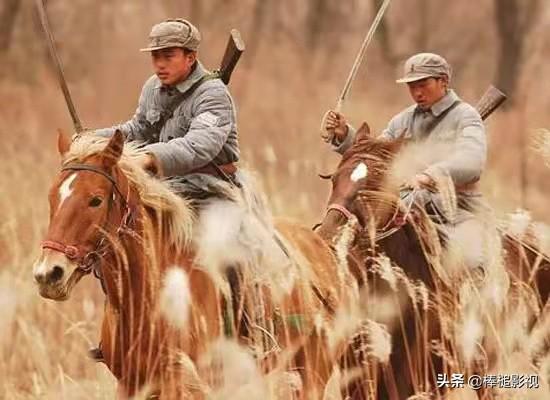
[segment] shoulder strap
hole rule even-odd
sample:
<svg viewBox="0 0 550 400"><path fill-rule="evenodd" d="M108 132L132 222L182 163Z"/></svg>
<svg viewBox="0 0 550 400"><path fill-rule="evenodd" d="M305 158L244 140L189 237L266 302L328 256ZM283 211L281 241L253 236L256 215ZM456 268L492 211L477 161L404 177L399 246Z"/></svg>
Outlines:
<svg viewBox="0 0 550 400"><path fill-rule="evenodd" d="M194 91L204 83L210 80L217 79L219 78L219 74L216 72L212 72L214 73L205 74L191 86L188 90L183 93L178 93L173 99L165 108L162 112L158 121L153 124L154 129L159 132L170 118L172 118L174 112L184 100L190 96Z"/></svg>
<svg viewBox="0 0 550 400"><path fill-rule="evenodd" d="M452 103L450 107L445 110L436 118L434 120L427 128L424 134L426 136L428 136L445 118L449 113L461 103L461 100L456 99L453 103Z"/></svg>

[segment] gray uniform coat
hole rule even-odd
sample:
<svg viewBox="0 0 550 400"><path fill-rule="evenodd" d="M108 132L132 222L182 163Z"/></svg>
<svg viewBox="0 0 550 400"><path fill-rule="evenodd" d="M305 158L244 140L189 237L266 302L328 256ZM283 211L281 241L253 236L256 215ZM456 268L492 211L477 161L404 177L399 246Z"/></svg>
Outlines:
<svg viewBox="0 0 550 400"><path fill-rule="evenodd" d="M458 214L453 217L451 222L458 223L470 217L471 211L482 206L481 196L474 184L479 180L485 166L487 155L487 146L485 129L481 117L475 108L466 103L462 102L453 90L449 90L447 94L427 111L423 111L414 104L392 118L381 136L391 139L397 138L404 135L414 141L443 141L452 145L452 150L445 159L429 166L424 172L428 175L434 176L438 173L449 174L457 188ZM353 143L355 136L355 131L351 126L348 135L341 144L333 143L336 151L343 154ZM439 195L424 191L420 197L424 198L423 203L432 201L441 209L441 199ZM438 119L442 119L433 130L429 129ZM471 185L469 190L458 190L465 185ZM460 101L454 108L450 109L456 101Z"/></svg>
<svg viewBox="0 0 550 400"><path fill-rule="evenodd" d="M172 98L178 92L185 93L208 72L197 59L194 69L186 80L171 88L164 87L156 75L151 76L143 86L137 109L132 119L122 124L109 128L96 131L98 135L109 136L118 128L125 134L128 141L135 140L147 143L146 149L154 155L159 162L166 176L183 176L213 161L217 164L224 164L238 161L239 155L235 105L226 87L220 79L207 80L186 97L175 110L173 115L159 131L155 130L154 126Z"/></svg>

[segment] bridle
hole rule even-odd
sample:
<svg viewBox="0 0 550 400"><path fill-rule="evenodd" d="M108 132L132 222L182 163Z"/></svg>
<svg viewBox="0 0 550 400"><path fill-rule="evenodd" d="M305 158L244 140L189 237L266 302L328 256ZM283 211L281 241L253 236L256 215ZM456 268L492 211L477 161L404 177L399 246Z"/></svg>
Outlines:
<svg viewBox="0 0 550 400"><path fill-rule="evenodd" d="M64 254L70 260L78 264L77 269L83 273L87 274L93 271L95 277L99 279L103 284L99 261L108 253L109 244L104 233L103 233L92 250L87 251L83 246L71 245L58 241L45 239L41 243L42 249L50 249ZM116 231L118 235L121 231L131 231L130 227L133 222L133 213L128 201L129 197L129 193L124 196L113 176L98 168L90 165L82 164L68 164L61 169L61 171L88 171L102 176L111 182L113 190L109 196L107 214L105 221L101 227L100 232L107 232L107 227L115 198L115 193L121 200L124 211L121 222Z"/></svg>
<svg viewBox="0 0 550 400"><path fill-rule="evenodd" d="M393 215L383 227L377 230L374 238L374 242L377 242L391 236L402 228L407 222L411 213L412 208L417 192L416 188L406 196L412 196L412 198L404 212L401 212L401 206L399 205L396 207ZM325 218L330 211L334 210L340 213L345 217L346 223L354 218L359 220L356 215L343 205L335 203L332 203L327 206L325 213ZM314 226L313 230L316 230L323 223L319 223Z"/></svg>

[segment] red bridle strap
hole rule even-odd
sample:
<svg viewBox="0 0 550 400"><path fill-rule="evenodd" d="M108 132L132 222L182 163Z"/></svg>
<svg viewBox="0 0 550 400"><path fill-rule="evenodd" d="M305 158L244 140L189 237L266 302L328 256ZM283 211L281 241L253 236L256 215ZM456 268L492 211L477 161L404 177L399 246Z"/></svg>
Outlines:
<svg viewBox="0 0 550 400"><path fill-rule="evenodd" d="M50 240L43 240L41 244L42 249L49 249L63 253L67 258L73 261L81 261L83 258L82 251L79 250L78 247L70 245L65 245L59 242Z"/></svg>
<svg viewBox="0 0 550 400"><path fill-rule="evenodd" d="M95 249L90 251L71 245L66 245L60 242L52 240L42 240L41 245L42 249L50 249L64 254L67 258L80 264L87 264L79 266L82 270L89 271L93 265L88 265L91 260L93 255L101 255L101 250L105 242L105 237L102 237L97 244ZM124 213L120 225L117 230L118 233L128 227L131 222L132 216L132 212L127 200L124 196L114 178L109 174L96 167L84 164L70 164L63 167L61 171L72 170L80 170L89 171L101 175L111 182L114 190L119 196L121 202L124 208ZM109 203L108 216L111 211L113 196L109 196Z"/></svg>
<svg viewBox="0 0 550 400"><path fill-rule="evenodd" d="M345 216L347 220L349 220L353 218L354 216L347 208L341 205L335 203L328 205L326 212L327 214L330 210L334 210L338 211Z"/></svg>

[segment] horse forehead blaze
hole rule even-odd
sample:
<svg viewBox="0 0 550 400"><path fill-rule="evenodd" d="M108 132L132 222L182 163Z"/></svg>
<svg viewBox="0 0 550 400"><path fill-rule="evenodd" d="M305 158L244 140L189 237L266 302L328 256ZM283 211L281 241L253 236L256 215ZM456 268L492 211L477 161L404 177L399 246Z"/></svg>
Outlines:
<svg viewBox="0 0 550 400"><path fill-rule="evenodd" d="M368 176L368 166L363 162L361 162L355 167L350 176L351 180L354 182L356 182Z"/></svg>
<svg viewBox="0 0 550 400"><path fill-rule="evenodd" d="M77 172L73 172L68 176L64 179L59 187L59 201L58 208L60 208L65 200L72 194L73 190L73 183L75 179L77 176Z"/></svg>

